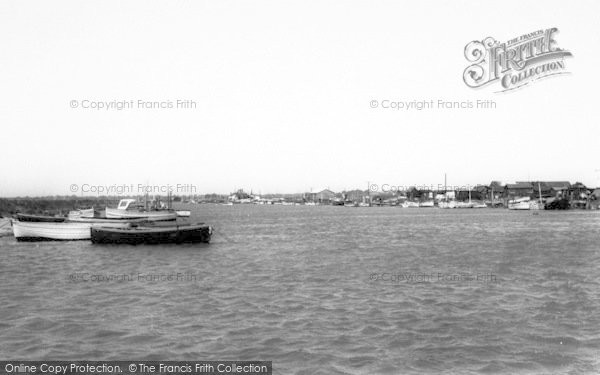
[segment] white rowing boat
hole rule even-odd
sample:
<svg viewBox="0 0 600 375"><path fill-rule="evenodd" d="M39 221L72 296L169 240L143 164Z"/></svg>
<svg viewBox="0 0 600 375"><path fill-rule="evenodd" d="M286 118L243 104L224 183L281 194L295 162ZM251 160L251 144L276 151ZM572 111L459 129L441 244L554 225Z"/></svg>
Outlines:
<svg viewBox="0 0 600 375"><path fill-rule="evenodd" d="M17 220L12 220L12 226L14 237L19 241L36 241L59 240L67 241L68 240L89 240L91 237L91 228L94 226L117 228L126 228L130 226L130 222L105 222L101 223L81 222L24 222Z"/></svg>

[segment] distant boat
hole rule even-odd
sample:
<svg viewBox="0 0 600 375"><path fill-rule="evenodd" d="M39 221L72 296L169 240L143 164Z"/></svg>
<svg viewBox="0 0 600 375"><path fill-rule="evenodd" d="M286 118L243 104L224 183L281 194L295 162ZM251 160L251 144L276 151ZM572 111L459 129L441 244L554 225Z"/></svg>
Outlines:
<svg viewBox="0 0 600 375"><path fill-rule="evenodd" d="M484 203L474 203L473 206L473 208L488 208L488 206Z"/></svg>
<svg viewBox="0 0 600 375"><path fill-rule="evenodd" d="M526 197L517 199L508 202L508 209L511 210L530 210L531 208L530 203L530 199L529 197Z"/></svg>
<svg viewBox="0 0 600 375"><path fill-rule="evenodd" d="M331 202L331 205L338 206L342 206L344 205L344 201L343 200L338 198L334 198Z"/></svg>
<svg viewBox="0 0 600 375"><path fill-rule="evenodd" d="M473 208L474 206L475 205L471 202L456 202L456 208Z"/></svg>
<svg viewBox="0 0 600 375"><path fill-rule="evenodd" d="M124 218L145 218L150 221L169 221L176 220L177 216L178 216L176 212L171 210L141 210L134 207L135 199L121 199L117 208L106 208L106 217L115 219Z"/></svg>
<svg viewBox="0 0 600 375"><path fill-rule="evenodd" d="M197 242L209 243L212 235L212 227L202 224L189 225L155 226L143 226L124 228L92 227L91 232L91 237L92 243L99 244L130 244L135 245L140 244L189 243L199 243Z"/></svg>
<svg viewBox="0 0 600 375"><path fill-rule="evenodd" d="M95 225L94 223L64 222L25 222L17 220L13 220L12 225L14 236L18 241L37 241L60 240L64 241L73 240L90 240L90 229ZM101 225L106 226L124 228L130 226L129 222L105 223Z"/></svg>
<svg viewBox="0 0 600 375"><path fill-rule="evenodd" d="M95 217L79 217L71 216L67 218L66 222L79 223L104 224L125 224L129 223L136 224L144 223L148 222L147 218L117 218Z"/></svg>
<svg viewBox="0 0 600 375"><path fill-rule="evenodd" d="M435 207L435 204L433 200L429 201L420 202L418 205L419 207L426 208L431 208Z"/></svg>
<svg viewBox="0 0 600 375"><path fill-rule="evenodd" d="M551 210L559 209L560 210L569 209L570 207L569 200L565 198L548 198L544 207L544 209Z"/></svg>
<svg viewBox="0 0 600 375"><path fill-rule="evenodd" d="M544 207L543 203L536 201L530 201L529 204L530 210L543 210L544 208Z"/></svg>
<svg viewBox="0 0 600 375"><path fill-rule="evenodd" d="M189 217L191 216L191 212L188 210L176 210L175 212L178 218L179 217Z"/></svg>
<svg viewBox="0 0 600 375"><path fill-rule="evenodd" d="M453 200L449 200L451 201L444 201L438 202L438 207L444 209L452 209L457 207L457 202Z"/></svg>
<svg viewBox="0 0 600 375"><path fill-rule="evenodd" d="M82 209L78 210L70 211L68 215L69 218L74 217L80 218L78 217L87 218L91 218L95 216L95 212L93 207L89 209Z"/></svg>
<svg viewBox="0 0 600 375"><path fill-rule="evenodd" d="M52 222L56 223L63 222L67 219L65 217L43 216L37 215L23 214L17 213L17 219L22 222Z"/></svg>
<svg viewBox="0 0 600 375"><path fill-rule="evenodd" d="M401 207L406 208L417 208L419 207L419 203L418 202L406 201L401 204Z"/></svg>

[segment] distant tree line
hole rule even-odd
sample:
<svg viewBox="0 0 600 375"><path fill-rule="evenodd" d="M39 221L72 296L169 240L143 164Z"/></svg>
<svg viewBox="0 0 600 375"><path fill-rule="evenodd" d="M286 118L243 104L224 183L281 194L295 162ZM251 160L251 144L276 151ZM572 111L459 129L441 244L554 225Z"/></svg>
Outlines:
<svg viewBox="0 0 600 375"><path fill-rule="evenodd" d="M46 215L66 215L69 211L78 209L95 207L102 208L106 206L115 206L118 202L118 198L107 198L73 197L53 197L33 198L26 197L22 198L0 198L0 216L11 216L17 213L24 213Z"/></svg>

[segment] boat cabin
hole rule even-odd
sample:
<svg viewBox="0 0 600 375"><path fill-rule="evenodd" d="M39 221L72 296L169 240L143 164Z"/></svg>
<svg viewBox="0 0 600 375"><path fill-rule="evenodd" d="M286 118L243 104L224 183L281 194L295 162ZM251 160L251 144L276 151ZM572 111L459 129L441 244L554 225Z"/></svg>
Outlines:
<svg viewBox="0 0 600 375"><path fill-rule="evenodd" d="M129 207L137 201L134 199L121 199L119 202L118 207L116 207L120 210L127 210Z"/></svg>

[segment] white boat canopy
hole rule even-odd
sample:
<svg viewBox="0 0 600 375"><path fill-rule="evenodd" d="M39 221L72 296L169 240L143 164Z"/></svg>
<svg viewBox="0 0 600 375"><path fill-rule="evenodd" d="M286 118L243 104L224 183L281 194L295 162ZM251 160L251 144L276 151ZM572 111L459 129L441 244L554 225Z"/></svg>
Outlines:
<svg viewBox="0 0 600 375"><path fill-rule="evenodd" d="M120 200L117 208L121 210L127 210L128 208L131 204L136 202L136 200L134 199L124 199Z"/></svg>

